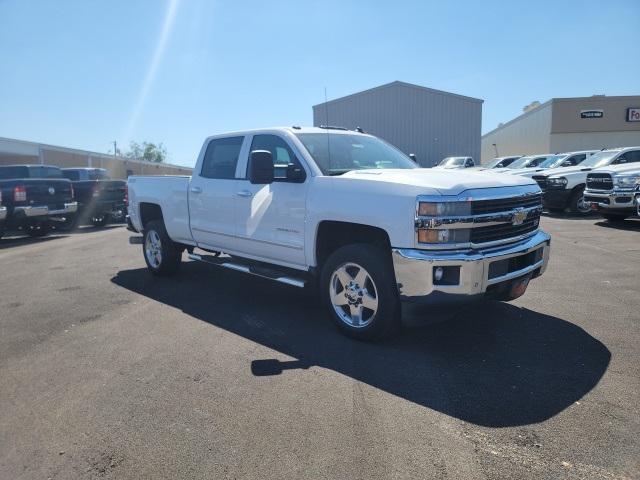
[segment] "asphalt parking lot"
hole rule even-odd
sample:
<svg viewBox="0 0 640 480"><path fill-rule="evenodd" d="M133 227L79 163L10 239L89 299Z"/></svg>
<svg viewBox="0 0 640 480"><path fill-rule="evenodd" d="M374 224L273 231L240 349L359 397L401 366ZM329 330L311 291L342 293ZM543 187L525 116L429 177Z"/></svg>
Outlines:
<svg viewBox="0 0 640 480"><path fill-rule="evenodd" d="M353 341L336 333L308 292L187 261L178 278L164 279L148 276L139 246L128 245L125 228L87 229L37 240L9 238L0 243L0 479L141 478L363 478L540 479L545 478L640 479L640 220L614 227L597 218L544 217L542 226L552 234L552 259L546 274L531 284L526 295L511 304L487 302L438 313L416 308L405 309L407 326L399 337L376 345Z"/></svg>

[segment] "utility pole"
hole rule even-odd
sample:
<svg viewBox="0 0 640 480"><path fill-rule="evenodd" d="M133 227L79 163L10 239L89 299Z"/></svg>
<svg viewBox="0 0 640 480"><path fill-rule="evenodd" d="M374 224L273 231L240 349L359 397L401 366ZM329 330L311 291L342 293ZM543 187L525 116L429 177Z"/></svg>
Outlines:
<svg viewBox="0 0 640 480"><path fill-rule="evenodd" d="M115 140L113 141L114 149L114 159L117 158L117 141Z"/></svg>

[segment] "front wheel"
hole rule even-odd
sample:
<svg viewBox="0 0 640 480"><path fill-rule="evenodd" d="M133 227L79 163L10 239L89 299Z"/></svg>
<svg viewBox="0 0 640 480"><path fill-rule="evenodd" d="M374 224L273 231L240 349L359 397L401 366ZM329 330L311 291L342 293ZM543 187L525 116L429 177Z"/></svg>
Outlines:
<svg viewBox="0 0 640 480"><path fill-rule="evenodd" d="M585 202L584 197L584 186L578 187L572 192L570 199L569 206L571 212L575 214L584 215L591 213L590 203Z"/></svg>
<svg viewBox="0 0 640 480"><path fill-rule="evenodd" d="M152 274L160 276L167 276L176 273L181 263L182 250L171 240L166 231L163 221L160 220L147 223L144 228L144 234L142 247L145 260L148 268Z"/></svg>
<svg viewBox="0 0 640 480"><path fill-rule="evenodd" d="M334 322L341 331L354 338L364 340L378 339L392 334L399 326L400 306L391 259L388 251L368 244L355 244L342 247L330 255L322 268L320 286L322 300Z"/></svg>

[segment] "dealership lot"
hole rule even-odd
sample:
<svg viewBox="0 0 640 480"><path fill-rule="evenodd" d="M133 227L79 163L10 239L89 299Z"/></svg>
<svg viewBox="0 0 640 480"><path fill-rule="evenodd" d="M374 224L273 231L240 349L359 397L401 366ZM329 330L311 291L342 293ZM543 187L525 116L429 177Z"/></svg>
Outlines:
<svg viewBox="0 0 640 480"><path fill-rule="evenodd" d="M0 478L504 478L638 478L640 474L640 356L640 220L629 220L619 227L596 218L562 217L543 217L542 227L552 234L552 259L545 275L531 284L525 296L510 304L488 302L437 313L437 321L426 322L432 311L407 307L404 317L409 325L398 338L374 345L352 341L333 330L311 293L186 261L178 279L154 278L147 274L139 246L128 245L125 228L87 229L37 240L9 238L0 243Z"/></svg>

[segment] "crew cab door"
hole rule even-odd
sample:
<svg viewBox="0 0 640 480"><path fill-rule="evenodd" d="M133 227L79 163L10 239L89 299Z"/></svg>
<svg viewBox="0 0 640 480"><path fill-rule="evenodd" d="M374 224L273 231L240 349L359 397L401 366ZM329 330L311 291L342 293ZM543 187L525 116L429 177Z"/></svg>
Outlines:
<svg viewBox="0 0 640 480"><path fill-rule="evenodd" d="M188 192L191 234L198 246L211 249L227 250L235 250L236 221L235 214L235 205L238 189L238 180L236 176L239 158L243 150L244 136L216 138L209 141L203 156L192 176Z"/></svg>
<svg viewBox="0 0 640 480"><path fill-rule="evenodd" d="M304 253L304 237L306 210L306 200L309 176L294 150L284 137L274 134L256 134L251 137L249 152L256 150L267 150L271 152L274 163L274 182L266 185L251 184L247 177L247 163L243 169L242 178L237 182L236 230L238 241L237 245L240 250L254 257L283 265L304 267L306 263Z"/></svg>

